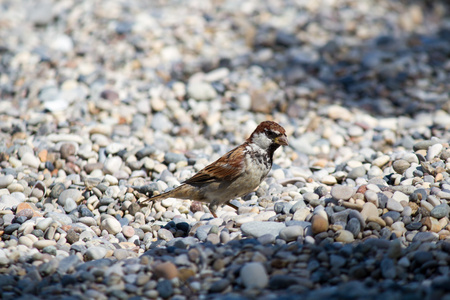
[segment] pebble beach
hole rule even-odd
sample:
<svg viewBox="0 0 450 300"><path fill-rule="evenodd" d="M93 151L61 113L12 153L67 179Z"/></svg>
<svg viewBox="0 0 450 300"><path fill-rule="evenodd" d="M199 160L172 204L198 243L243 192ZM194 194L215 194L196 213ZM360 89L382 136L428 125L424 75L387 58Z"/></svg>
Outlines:
<svg viewBox="0 0 450 300"><path fill-rule="evenodd" d="M0 2L0 299L8 299L330 299L450 299L450 5L445 1L331 0L211 1L27 0L5 0ZM138 201L173 188L242 142L265 120L273 120L285 128L290 144L275 151L274 164L268 176L255 192L232 201L238 210L226 206L218 209L216 219L201 202L171 198L141 206Z"/></svg>

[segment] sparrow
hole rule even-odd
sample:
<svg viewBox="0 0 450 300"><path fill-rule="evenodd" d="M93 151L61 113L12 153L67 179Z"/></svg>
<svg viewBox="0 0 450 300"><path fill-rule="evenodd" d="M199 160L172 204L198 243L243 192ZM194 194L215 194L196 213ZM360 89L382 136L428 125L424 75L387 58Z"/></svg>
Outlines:
<svg viewBox="0 0 450 300"><path fill-rule="evenodd" d="M273 162L273 153L281 146L288 145L288 140L284 128L275 122L269 121L261 122L247 140L242 144L233 149L203 169L177 187L169 191L141 201L141 204L151 201L159 201L168 198L189 199L207 203L210 211L213 216L217 218L216 211L219 206L227 205L237 210L238 207L230 203L230 200L247 195L256 189L266 177L271 169Z"/></svg>

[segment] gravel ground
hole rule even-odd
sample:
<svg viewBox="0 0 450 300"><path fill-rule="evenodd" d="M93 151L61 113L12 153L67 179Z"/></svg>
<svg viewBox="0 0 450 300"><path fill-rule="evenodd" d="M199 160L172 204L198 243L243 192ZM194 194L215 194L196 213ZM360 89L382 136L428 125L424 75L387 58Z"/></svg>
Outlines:
<svg viewBox="0 0 450 300"><path fill-rule="evenodd" d="M0 3L0 291L3 299L277 299L450 299L450 16L450 8L446 1L289 1L140 1L5 0ZM214 219L205 205L187 200L169 199L140 208L138 199L173 188L244 140L262 120L273 120L285 127L291 145L275 152L273 170L255 193L233 201L239 210L224 207L218 210Z"/></svg>

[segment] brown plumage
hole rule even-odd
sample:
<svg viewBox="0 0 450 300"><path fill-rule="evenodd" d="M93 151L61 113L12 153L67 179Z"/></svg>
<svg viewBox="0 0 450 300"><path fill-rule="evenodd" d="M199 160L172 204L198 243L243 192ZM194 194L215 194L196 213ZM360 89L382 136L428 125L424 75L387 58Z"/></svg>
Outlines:
<svg viewBox="0 0 450 300"><path fill-rule="evenodd" d="M237 207L231 204L229 201L238 197L244 196L256 189L265 178L269 172L272 166L274 151L282 145L288 145L288 141L283 127L276 123L271 121L263 121L255 130L251 135L244 143L230 151L203 169L174 189L165 193L144 200L140 203L145 203L149 201L156 201L168 198L174 198L195 200L205 202L209 204L209 208L214 217L218 217L215 212L217 207L225 204L237 209Z"/></svg>

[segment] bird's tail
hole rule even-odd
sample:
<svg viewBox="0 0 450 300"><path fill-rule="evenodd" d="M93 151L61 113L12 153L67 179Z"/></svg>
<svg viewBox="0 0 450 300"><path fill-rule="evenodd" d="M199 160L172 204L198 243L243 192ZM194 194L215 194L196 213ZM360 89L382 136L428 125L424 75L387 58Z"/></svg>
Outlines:
<svg viewBox="0 0 450 300"><path fill-rule="evenodd" d="M140 205L145 205L149 203L150 202L159 201L163 200L167 198L171 198L188 199L186 191L187 192L190 188L191 190L191 187L184 184L182 184L176 188L164 193L148 198L144 199L139 202Z"/></svg>

